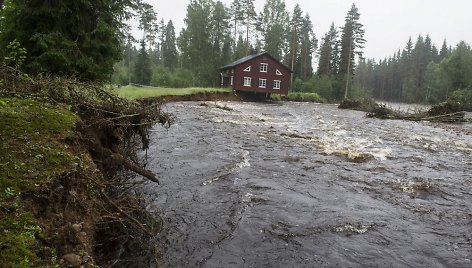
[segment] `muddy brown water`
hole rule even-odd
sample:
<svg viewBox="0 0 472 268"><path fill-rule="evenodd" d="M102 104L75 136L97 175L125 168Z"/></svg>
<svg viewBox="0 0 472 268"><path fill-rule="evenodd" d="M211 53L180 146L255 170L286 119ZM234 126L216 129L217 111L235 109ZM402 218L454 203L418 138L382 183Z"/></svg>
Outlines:
<svg viewBox="0 0 472 268"><path fill-rule="evenodd" d="M201 106L199 102L169 104L165 107L179 119L169 130L157 126L153 129L148 168L160 176L161 186L145 182L141 189L149 201L148 209L161 215L165 221L164 229L156 242L161 251L163 267L472 267L472 147L471 124L451 126L422 122L367 119L362 112L339 110L334 105L299 103L268 104L232 102L207 102L208 106Z"/></svg>

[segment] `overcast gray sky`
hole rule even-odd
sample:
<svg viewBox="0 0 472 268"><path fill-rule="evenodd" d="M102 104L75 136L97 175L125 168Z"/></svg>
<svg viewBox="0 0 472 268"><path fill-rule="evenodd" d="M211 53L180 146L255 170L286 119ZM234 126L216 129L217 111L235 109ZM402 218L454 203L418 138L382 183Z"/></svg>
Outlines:
<svg viewBox="0 0 472 268"><path fill-rule="evenodd" d="M415 40L419 33L424 35L429 34L436 45L440 47L445 38L449 44L454 45L463 40L472 45L472 0L285 0L288 10L292 11L295 4L299 4L304 12L308 12L312 20L316 36L319 40L328 30L332 21L337 26L343 26L345 16L353 2L357 6L361 15L360 21L364 26L366 32L365 37L367 41L364 51L365 57L379 59L392 55L395 51L404 46L410 36ZM156 8L159 20L163 18L166 22L172 19L176 28L176 35L184 25L183 20L186 14L186 10L189 0L145 0ZM266 0L256 0L256 12L260 12ZM233 0L221 0L225 5L229 6Z"/></svg>

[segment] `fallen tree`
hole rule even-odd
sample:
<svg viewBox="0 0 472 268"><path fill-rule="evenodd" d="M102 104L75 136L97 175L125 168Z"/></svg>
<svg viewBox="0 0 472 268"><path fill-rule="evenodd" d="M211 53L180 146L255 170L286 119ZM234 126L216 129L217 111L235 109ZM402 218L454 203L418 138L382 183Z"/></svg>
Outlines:
<svg viewBox="0 0 472 268"><path fill-rule="evenodd" d="M465 112L462 111L462 106L457 103L451 103L448 102L434 105L430 109L425 112L407 113L392 110L384 105L380 104L372 110L367 112L366 117L371 118L392 119L396 119L412 121L428 121L432 122L453 123L457 123L468 122L465 118Z"/></svg>
<svg viewBox="0 0 472 268"><path fill-rule="evenodd" d="M461 104L454 102L447 102L434 105L428 110L424 112L407 113L387 107L387 105L377 103L372 99L363 99L359 100L345 100L337 107L340 109L351 109L361 111L365 111L368 118L390 119L394 119L414 121L425 121L449 123L455 123L468 122L465 118L465 113Z"/></svg>

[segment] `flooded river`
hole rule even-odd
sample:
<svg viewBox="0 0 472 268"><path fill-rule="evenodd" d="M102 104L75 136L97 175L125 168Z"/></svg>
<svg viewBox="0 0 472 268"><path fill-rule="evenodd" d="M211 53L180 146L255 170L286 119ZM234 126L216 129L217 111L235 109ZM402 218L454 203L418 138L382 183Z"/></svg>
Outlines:
<svg viewBox="0 0 472 268"><path fill-rule="evenodd" d="M160 176L161 186L146 182L142 189L149 201L148 209L161 215L165 221L164 229L157 241L165 267L472 267L472 124L448 126L422 122L367 119L362 112L339 110L333 105L302 103L269 104L229 102L208 102L206 106L198 102L168 104L166 109L177 117L177 123L167 130L160 127L153 129L148 168Z"/></svg>

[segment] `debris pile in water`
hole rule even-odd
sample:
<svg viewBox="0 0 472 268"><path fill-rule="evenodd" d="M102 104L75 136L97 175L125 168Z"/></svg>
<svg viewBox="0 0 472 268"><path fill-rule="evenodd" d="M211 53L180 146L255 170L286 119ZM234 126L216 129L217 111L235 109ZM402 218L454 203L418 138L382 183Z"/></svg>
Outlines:
<svg viewBox="0 0 472 268"><path fill-rule="evenodd" d="M396 119L414 121L426 121L435 122L454 123L467 122L463 108L461 104L454 102L446 102L435 105L426 112L406 113L394 110L388 107L384 104L378 104L373 99L365 98L358 100L345 100L337 107L340 109L350 109L367 112L366 117L370 118L389 119Z"/></svg>
<svg viewBox="0 0 472 268"><path fill-rule="evenodd" d="M369 98L364 98L362 99L353 100L351 99L346 99L341 102L338 107L340 109L349 109L361 111L365 111L367 112L372 110L379 106L373 99Z"/></svg>

